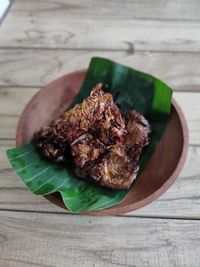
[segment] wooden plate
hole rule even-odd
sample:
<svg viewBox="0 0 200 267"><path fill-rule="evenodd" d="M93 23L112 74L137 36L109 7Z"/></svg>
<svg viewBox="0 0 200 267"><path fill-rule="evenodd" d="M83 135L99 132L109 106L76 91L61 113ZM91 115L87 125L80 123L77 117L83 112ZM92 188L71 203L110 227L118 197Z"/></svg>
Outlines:
<svg viewBox="0 0 200 267"><path fill-rule="evenodd" d="M123 202L113 207L104 210L92 212L86 212L83 214L98 215L116 215L132 211L142 207L161 196L174 182L181 170L185 160L188 146L188 130L184 116L180 108L174 99L172 101L172 108L168 125L166 130L162 138L151 159L140 177L132 188ZM22 144L29 143L34 133L39 130L42 126L47 124L51 119L70 103L78 91L85 77L86 70L82 70L73 73L67 74L52 82L37 93L30 101L25 108L20 118L17 129L16 136L16 145L18 146ZM66 209L58 193L45 196L51 202L65 209Z"/></svg>

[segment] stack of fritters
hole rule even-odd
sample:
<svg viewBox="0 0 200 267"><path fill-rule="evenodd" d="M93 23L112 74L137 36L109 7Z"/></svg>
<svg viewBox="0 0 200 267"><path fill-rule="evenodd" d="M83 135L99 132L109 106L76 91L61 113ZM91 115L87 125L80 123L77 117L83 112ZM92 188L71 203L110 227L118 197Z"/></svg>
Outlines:
<svg viewBox="0 0 200 267"><path fill-rule="evenodd" d="M80 104L75 105L74 108L64 112L58 119L52 122L49 126L42 129L34 136L37 144L45 158L55 162L66 162L69 144L76 166L76 170L78 175L83 178L94 181L103 186L114 189L128 189L133 181L136 177L139 169L138 161L143 147L148 144L148 135L151 131L148 123L142 115L134 111L129 111L124 118L123 118L110 93L104 93L102 89L102 84L97 84L93 89L88 97Z"/></svg>

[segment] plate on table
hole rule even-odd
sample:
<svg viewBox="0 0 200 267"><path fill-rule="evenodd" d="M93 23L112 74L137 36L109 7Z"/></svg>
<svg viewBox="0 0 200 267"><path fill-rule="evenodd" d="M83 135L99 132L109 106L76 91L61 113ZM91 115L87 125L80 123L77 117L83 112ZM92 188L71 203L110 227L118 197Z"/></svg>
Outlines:
<svg viewBox="0 0 200 267"><path fill-rule="evenodd" d="M179 174L183 166L186 157L188 146L188 131L186 122L182 112L176 101L172 98L172 106L167 127L157 147L147 165L139 178L131 188L127 196L120 204L103 210L82 212L85 214L94 215L116 215L136 210L146 205L161 196L173 183ZM25 108L20 118L17 129L16 136L16 145L19 146L25 144L30 143L34 133L38 131L44 125L48 124L55 116L69 105L79 90L84 80L86 74L86 70L80 70L60 77L43 88L32 98ZM44 196L46 199L62 208L66 209L59 193L56 193Z"/></svg>

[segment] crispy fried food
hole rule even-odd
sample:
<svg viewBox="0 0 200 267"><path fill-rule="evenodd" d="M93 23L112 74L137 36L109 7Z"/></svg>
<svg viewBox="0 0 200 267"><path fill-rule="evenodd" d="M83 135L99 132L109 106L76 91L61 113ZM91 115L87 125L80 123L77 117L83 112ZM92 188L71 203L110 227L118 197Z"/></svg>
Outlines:
<svg viewBox="0 0 200 267"><path fill-rule="evenodd" d="M77 166L82 167L96 160L106 151L106 147L105 144L104 144L97 139L93 139L95 138L90 134L89 135L88 133L81 136L77 139L71 145L71 150L73 157L74 155L75 162Z"/></svg>
<svg viewBox="0 0 200 267"><path fill-rule="evenodd" d="M51 161L56 162L58 163L63 162L66 160L66 153L68 150L68 146L70 146L66 143L62 143L57 141L57 140L54 136L52 129L52 125L48 125L50 126L43 127L43 129L37 133L35 134L34 139L36 140L38 148L39 148L43 156Z"/></svg>
<svg viewBox="0 0 200 267"><path fill-rule="evenodd" d="M126 154L124 145L121 145L117 144L109 149L108 154L92 169L91 173L91 177L100 179L99 180L99 184L106 187L114 189L128 189L137 175L138 170L138 166L134 169L131 163L130 163L128 155Z"/></svg>
<svg viewBox="0 0 200 267"><path fill-rule="evenodd" d="M139 113L135 111L131 111L127 112L125 119L121 116L120 111L114 102L111 94L102 92L102 84L97 84L93 89L88 97L80 104L76 105L71 109L62 113L60 117L49 125L36 134L34 138L40 150L44 157L54 162L65 162L67 158L68 148L70 144L71 153L75 160L77 174L81 177L93 181L102 186L114 189L129 189L139 170L139 158L143 147L149 143L148 136L150 132L150 127L148 121Z"/></svg>
<svg viewBox="0 0 200 267"><path fill-rule="evenodd" d="M64 148L68 142L71 146L72 156L73 154L77 166L81 167L95 160L103 154L107 149L107 145L114 144L118 141L123 141L126 134L125 123L116 104L113 101L113 96L109 93L104 93L102 89L102 84L97 84L93 89L88 97L80 104L76 105L71 109L62 113L58 119L52 122L48 129L48 135L45 134L47 127L41 130L37 135L36 140L43 155L53 161L64 161L66 156Z"/></svg>
<svg viewBox="0 0 200 267"><path fill-rule="evenodd" d="M126 137L126 146L128 147L132 146L136 144L143 144L143 146L148 144L148 135L150 132L150 126L148 122L140 113L133 110L131 110L127 112L126 117L127 122L126 127L127 133L128 133Z"/></svg>
<svg viewBox="0 0 200 267"><path fill-rule="evenodd" d="M97 84L93 89L89 97L87 98L80 104L75 105L75 107L63 113L58 120L55 121L54 125L54 133L60 141L65 140L71 143L89 131L96 137L106 144L109 143L114 143L118 140L123 139L126 133L125 127L125 123L116 104L113 101L113 96L109 93L104 93L102 90L102 84Z"/></svg>
<svg viewBox="0 0 200 267"><path fill-rule="evenodd" d="M120 113L120 111L117 106L114 104L107 107L107 108L102 115L102 118L95 123L92 127L92 131L97 138L102 142L107 145L111 145L116 143L119 142L124 142L125 140L126 132L127 134L125 127L125 122Z"/></svg>
<svg viewBox="0 0 200 267"><path fill-rule="evenodd" d="M77 168L77 174L83 178L95 181L98 184L105 187L113 189L128 189L137 175L138 171L138 165L133 168L133 164L131 163L129 158L125 151L125 145L116 144L118 145L111 146L103 158L98 162L92 166L88 166L84 168Z"/></svg>
<svg viewBox="0 0 200 267"><path fill-rule="evenodd" d="M90 96L85 99L81 104L76 104L73 108L69 110L64 112L54 123L54 133L57 139L61 141L65 140L69 142L69 143L73 142L82 135L88 132L89 129L96 121L101 119L105 110L108 106L113 105L113 99L111 94L107 94L102 91L102 84L97 84L93 89L90 94Z"/></svg>
<svg viewBox="0 0 200 267"><path fill-rule="evenodd" d="M148 135L150 132L150 127L146 119L139 113L135 111L129 111L126 116L127 120L127 135L125 139L125 143L118 143L110 147L105 155L95 164L88 166L85 168L77 168L77 174L81 177L92 180L101 185L108 188L117 189L129 189L132 183L135 179L138 173L139 169L139 165L138 161L143 147L148 144Z"/></svg>

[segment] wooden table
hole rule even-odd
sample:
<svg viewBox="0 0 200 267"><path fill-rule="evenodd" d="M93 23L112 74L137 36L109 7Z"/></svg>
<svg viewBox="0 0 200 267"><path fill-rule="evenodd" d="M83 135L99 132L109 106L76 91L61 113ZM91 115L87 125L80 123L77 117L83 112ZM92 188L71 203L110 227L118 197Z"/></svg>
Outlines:
<svg viewBox="0 0 200 267"><path fill-rule="evenodd" d="M0 266L5 267L19 266L64 267L137 266L145 267L200 266L200 0L188 0L176 1L172 0L160 1L84 0L80 1L60 0L16 0L0 28L0 195ZM15 146L15 130L20 113L29 99L44 85L63 74L88 66L91 56L104 56L149 73L161 78L174 88L174 96L184 111L188 123L190 135L188 156L184 168L176 182L161 198L144 208L128 214L114 217L94 217L66 214L66 212L50 203L41 196L34 196L25 187L11 169L6 158L6 149Z"/></svg>

